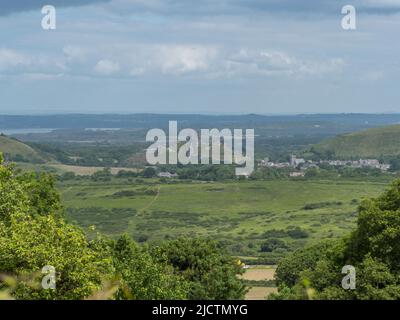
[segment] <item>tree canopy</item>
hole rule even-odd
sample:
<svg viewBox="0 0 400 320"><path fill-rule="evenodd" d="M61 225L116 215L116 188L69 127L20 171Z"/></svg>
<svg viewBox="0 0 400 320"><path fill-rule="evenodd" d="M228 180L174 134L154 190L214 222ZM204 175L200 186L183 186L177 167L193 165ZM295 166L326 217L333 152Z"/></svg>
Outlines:
<svg viewBox="0 0 400 320"><path fill-rule="evenodd" d="M295 252L281 261L278 267L276 279L280 288L279 293L271 296L272 299L361 299L400 299L400 181L395 181L389 189L376 199L369 199L362 202L358 209L357 227L349 236L337 241L322 243ZM341 283L344 276L341 269L346 265L354 266L356 273L356 287L353 291L343 289Z"/></svg>

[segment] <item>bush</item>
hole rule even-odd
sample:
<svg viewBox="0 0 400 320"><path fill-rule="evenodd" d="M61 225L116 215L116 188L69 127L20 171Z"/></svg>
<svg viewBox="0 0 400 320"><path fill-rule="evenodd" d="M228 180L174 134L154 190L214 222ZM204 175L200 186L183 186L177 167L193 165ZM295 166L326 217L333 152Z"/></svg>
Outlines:
<svg viewBox="0 0 400 320"><path fill-rule="evenodd" d="M239 299L243 299L246 292L246 287L243 281L236 276L244 272L242 265L216 245L215 241L196 239L181 238L162 245L160 249L162 254L178 273L183 275L186 280L189 284L189 299L222 300Z"/></svg>
<svg viewBox="0 0 400 320"><path fill-rule="evenodd" d="M270 238L272 239L269 239L262 244L261 247L260 251L263 252L270 252L274 251L279 248L285 249L287 248L286 243L282 240L274 238Z"/></svg>
<svg viewBox="0 0 400 320"><path fill-rule="evenodd" d="M128 236L121 236L115 243L113 247L113 260L115 268L121 279L121 285L116 294L116 298L122 300L128 299L131 300L165 300L186 299L188 294L188 284L181 275L174 273L173 267L160 258L157 251L154 251L155 258L146 247L138 247Z"/></svg>
<svg viewBox="0 0 400 320"><path fill-rule="evenodd" d="M308 232L304 230L299 227L295 227L297 228L287 230L287 233L291 238L296 239L300 239L309 237L309 233Z"/></svg>

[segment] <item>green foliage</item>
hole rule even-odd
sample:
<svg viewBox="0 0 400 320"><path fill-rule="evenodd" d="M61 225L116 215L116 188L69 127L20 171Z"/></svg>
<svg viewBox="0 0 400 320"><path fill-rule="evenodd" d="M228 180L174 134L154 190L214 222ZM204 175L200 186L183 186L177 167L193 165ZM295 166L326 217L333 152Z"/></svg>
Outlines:
<svg viewBox="0 0 400 320"><path fill-rule="evenodd" d="M224 247L233 255L262 257L263 260L276 265L285 252L260 253L260 245L269 238L280 238L286 242L290 251L328 237L337 238L349 233L349 229L355 227L357 203L350 201L364 197L377 196L386 187L382 182L336 181L315 180L311 181L276 180L256 181L249 179L245 181L201 182L176 179L168 179L169 184L160 184L158 179L135 179L131 181L113 178L109 183L96 182L89 179L60 182L58 186L62 193L67 218L85 228L95 224L97 230L113 238L125 233L137 240L139 235L146 234L149 242L157 242L181 236L199 236L212 237L218 241L224 241ZM297 225L309 235L305 238L296 238L297 232L287 232ZM329 204L313 210L303 210L306 204L317 204L322 202ZM339 202L343 205L334 205Z"/></svg>
<svg viewBox="0 0 400 320"><path fill-rule="evenodd" d="M281 261L277 269L276 277L280 290L278 294L274 295L272 299L285 299L289 298L300 299L306 298L311 299L400 299L400 180L392 184L391 188L377 198L363 201L359 207L359 212L356 230L348 237L340 241L321 246L321 244L297 251ZM356 290L344 290L341 286L342 275L341 270L344 265L353 265L356 270ZM305 294L308 289L303 285L306 281L312 289L312 295Z"/></svg>
<svg viewBox="0 0 400 320"><path fill-rule="evenodd" d="M317 178L332 179L330 180L341 178L376 178L380 177L382 178L389 177L391 176L377 168L365 167L354 168L349 166L338 166L320 165L320 168L316 168L314 167L310 168L305 171L305 177L310 179L311 178Z"/></svg>
<svg viewBox="0 0 400 320"><path fill-rule="evenodd" d="M230 180L235 178L235 167L227 165L187 165L189 166L179 167L181 166L175 167L165 166L161 169L166 169L166 171L175 172L177 173L180 179L185 179L207 181L217 181Z"/></svg>
<svg viewBox="0 0 400 320"><path fill-rule="evenodd" d="M81 229L68 223L57 213L61 208L59 196L54 187L54 181L50 176L43 174L32 174L16 175L12 166L4 166L0 154L0 297L22 299L82 299L87 298L146 299L185 299L189 298L208 299L236 299L244 297L245 284L235 276L243 270L230 256L218 248L215 243L202 239L166 242L160 247L139 246L126 236L122 236L116 242L99 237L89 242ZM40 284L44 274L40 273L44 266L53 266L56 271L56 289L43 289Z"/></svg>
<svg viewBox="0 0 400 320"><path fill-rule="evenodd" d="M207 240L181 238L168 242L160 247L161 251L166 257L168 261L175 269L180 274L188 281L190 287L188 299L206 299L208 300L219 299L227 300L232 299L243 299L246 292L246 288L243 282L236 276L243 273L243 269L241 264L216 245L215 241Z"/></svg>
<svg viewBox="0 0 400 320"><path fill-rule="evenodd" d="M21 299L81 299L88 296L94 291L100 289L103 277L111 272L111 262L109 258L102 256L101 252L95 251L89 247L84 235L80 230L51 215L47 216L35 216L14 214L11 218L9 227L0 222L0 270L6 273L17 274L33 274L39 272L45 266L49 265L55 267L57 274L56 290L37 288L33 288L24 282L20 282L14 293L14 297Z"/></svg>
<svg viewBox="0 0 400 320"><path fill-rule="evenodd" d="M400 272L400 181L396 181L388 191L378 198L365 201L360 205L357 229L352 235L348 251L348 255L355 261L361 261L367 254L371 254L372 258L376 258L390 266L393 271Z"/></svg>
<svg viewBox="0 0 400 320"><path fill-rule="evenodd" d="M394 125L392 126L388 126L370 129L363 131L341 135L338 136L332 139L327 140L313 146L309 151L318 159L332 159L336 158L345 159L374 158L379 159L383 156L389 158L400 154L400 140L398 139L400 131L400 125Z"/></svg>
<svg viewBox="0 0 400 320"><path fill-rule="evenodd" d="M146 178L151 178L156 176L156 170L152 167L147 167L144 171L143 169L142 176Z"/></svg>
<svg viewBox="0 0 400 320"><path fill-rule="evenodd" d="M296 228L290 229L287 232L288 236L294 239L301 239L309 237L309 233L305 230L299 227L294 227Z"/></svg>
<svg viewBox="0 0 400 320"><path fill-rule="evenodd" d="M261 252L272 252L279 248L284 249L288 248L285 242L285 241L279 239L273 238L271 238L262 243L261 248Z"/></svg>
<svg viewBox="0 0 400 320"><path fill-rule="evenodd" d="M18 177L20 183L24 186L26 194L28 195L30 204L30 214L48 215L49 214L61 214L61 209L62 209L60 196L59 192L55 189L55 181L54 177L48 174L44 173L26 173Z"/></svg>
<svg viewBox="0 0 400 320"><path fill-rule="evenodd" d="M35 150L29 146L18 140L14 138L5 136L0 134L0 151L4 154L4 158L9 161L16 161L36 163L44 163L45 159Z"/></svg>
<svg viewBox="0 0 400 320"><path fill-rule="evenodd" d="M335 206L339 206L343 204L342 202L338 201L334 202L328 202L310 203L306 204L303 208L305 210L313 210L326 207Z"/></svg>
<svg viewBox="0 0 400 320"><path fill-rule="evenodd" d="M106 182L110 181L112 177L111 170L110 168L103 168L105 169L95 172L91 177L91 178L93 181L97 181Z"/></svg>
<svg viewBox="0 0 400 320"><path fill-rule="evenodd" d="M173 268L162 259L153 257L150 252L146 247L139 247L128 236L121 236L115 243L113 249L114 265L118 274L120 275L122 285L115 298L120 299L149 300L152 299L167 300L183 299L187 298L188 285L180 275L175 274Z"/></svg>
<svg viewBox="0 0 400 320"><path fill-rule="evenodd" d="M42 215L61 213L61 209L60 196L54 185L54 178L50 175L44 173L40 174L31 173L17 176L12 166L5 166L0 164L0 220L8 220L13 213L37 214Z"/></svg>
<svg viewBox="0 0 400 320"><path fill-rule="evenodd" d="M250 179L255 180L268 180L281 179L285 179L289 177L289 174L291 169L289 168L268 168L263 167L259 168L255 168L257 169L251 174Z"/></svg>
<svg viewBox="0 0 400 320"><path fill-rule="evenodd" d="M18 213L28 213L30 208L29 196L26 192L25 186L18 181L12 167L3 165L2 164L3 159L1 157L0 168L0 220L5 222L9 221L12 215Z"/></svg>
<svg viewBox="0 0 400 320"><path fill-rule="evenodd" d="M304 270L310 269L314 269L318 261L325 257L328 248L329 248L333 245L328 242L322 242L322 243L302 249L297 250L292 254L282 259L278 265L276 272L276 281L279 286L293 287L300 279L300 273Z"/></svg>
<svg viewBox="0 0 400 320"><path fill-rule="evenodd" d="M73 172L66 172L64 173L58 178L62 181L74 180L76 178L76 174Z"/></svg>

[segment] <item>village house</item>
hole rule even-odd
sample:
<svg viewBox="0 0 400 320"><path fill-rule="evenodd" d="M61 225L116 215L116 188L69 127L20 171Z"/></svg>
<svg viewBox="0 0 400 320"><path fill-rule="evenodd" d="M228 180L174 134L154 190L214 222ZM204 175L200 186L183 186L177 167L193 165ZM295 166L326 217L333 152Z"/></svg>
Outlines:
<svg viewBox="0 0 400 320"><path fill-rule="evenodd" d="M318 161L306 160L302 158L298 158L294 155L291 155L290 162L273 162L266 158L260 161L259 164L260 167L281 168L286 168L290 167L295 168L299 168L303 171L310 168L317 167L322 164L326 164L337 167L342 166L348 166L354 168L375 168L379 169L383 171L387 171L391 168L389 164L380 163L378 159L371 159L347 160L320 160Z"/></svg>
<svg viewBox="0 0 400 320"><path fill-rule="evenodd" d="M290 173L290 177L305 177L305 172L303 171L299 172L292 172Z"/></svg>
<svg viewBox="0 0 400 320"><path fill-rule="evenodd" d="M179 175L175 173L165 172L160 172L158 175L158 177L163 178L177 178L178 176Z"/></svg>

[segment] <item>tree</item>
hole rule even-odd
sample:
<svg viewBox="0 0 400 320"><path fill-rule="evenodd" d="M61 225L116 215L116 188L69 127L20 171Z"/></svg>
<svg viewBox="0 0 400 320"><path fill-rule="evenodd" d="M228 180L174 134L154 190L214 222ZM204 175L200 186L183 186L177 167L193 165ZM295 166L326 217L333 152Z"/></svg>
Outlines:
<svg viewBox="0 0 400 320"><path fill-rule="evenodd" d="M59 192L55 189L55 180L53 176L45 173L26 173L18 177L19 182L24 186L25 191L28 196L30 205L30 214L37 214L42 215L55 214L62 215L62 210L61 200Z"/></svg>
<svg viewBox="0 0 400 320"><path fill-rule="evenodd" d="M263 244L262 242L261 249L260 247L261 252L271 252L279 248L287 249L287 246L285 242L285 241L279 239L273 238L269 238L271 239L267 239Z"/></svg>
<svg viewBox="0 0 400 320"><path fill-rule="evenodd" d="M318 245L297 251L281 261L277 269L277 282L280 287L279 293L271 297L275 299L284 299L291 298L300 299L305 298L328 299L400 299L400 181L395 181L391 187L378 198L366 200L361 203L358 210L357 228L348 236L339 241L334 241L324 246ZM356 290L345 290L341 287L342 269L344 265L353 265L356 270ZM306 282L313 291L312 296L304 294L306 289Z"/></svg>
<svg viewBox="0 0 400 320"><path fill-rule="evenodd" d="M12 166L3 165L3 158L0 153L0 221L7 222L10 220L11 216L17 213L23 213L28 214L30 207L29 195L26 193L26 189L24 185L20 183L17 179Z"/></svg>
<svg viewBox="0 0 400 320"><path fill-rule="evenodd" d="M103 170L97 171L91 176L91 179L94 181L99 181L106 182L111 180L112 176L111 169L109 168L104 168Z"/></svg>
<svg viewBox="0 0 400 320"><path fill-rule="evenodd" d="M187 298L188 285L182 277L174 273L173 268L161 259L156 260L150 253L146 247L139 247L128 236L121 236L115 243L113 247L113 260L116 271L121 278L121 285L116 295L116 299L149 300L155 299L162 300L169 299L167 300L183 299Z"/></svg>
<svg viewBox="0 0 400 320"><path fill-rule="evenodd" d="M146 167L142 173L142 176L145 178L151 178L156 176L156 170L152 167L147 167L147 169Z"/></svg>
<svg viewBox="0 0 400 320"><path fill-rule="evenodd" d="M328 249L332 247L334 243L326 242L322 242L322 243L302 249L296 251L290 255L282 259L278 265L276 272L276 281L278 286L282 286L291 287L301 280L300 275L302 271L309 269L314 269L318 261L322 259L327 255Z"/></svg>
<svg viewBox="0 0 400 320"><path fill-rule="evenodd" d="M34 216L16 213L11 218L8 227L4 222L0 222L0 271L15 275L34 275L37 282L44 276L40 273L43 267L48 266L54 267L56 271L56 290L44 290L40 287L31 287L28 281L21 281L15 290L14 297L18 299L81 299L87 297L95 291L100 289L103 280L107 280L112 271L111 259L101 252L91 249L81 230L52 215L44 216Z"/></svg>
<svg viewBox="0 0 400 320"><path fill-rule="evenodd" d="M190 284L188 299L203 299L210 300L217 299L221 300L238 299L243 299L246 292L246 288L242 280L236 276L244 272L241 264L216 245L215 241L209 240L180 238L166 243L160 247L161 257L166 257L167 261L174 267L176 271L184 277Z"/></svg>
<svg viewBox="0 0 400 320"><path fill-rule="evenodd" d="M92 249L83 232L78 228L68 224L54 212L60 208L59 197L54 188L53 180L47 176L43 175L38 176L31 174L17 177L12 166L5 165L0 161L0 271L17 277L23 276L13 292L13 297L21 299L79 299L89 296L92 292L101 288L102 281L110 277L112 273L111 257L104 252ZM57 272L56 283L57 290L44 290L38 285L42 276L41 271L44 266L53 266ZM32 281L37 285L29 285Z"/></svg>
<svg viewBox="0 0 400 320"><path fill-rule="evenodd" d="M362 202L359 208L359 213L357 225L357 229L353 233L351 237L347 253L351 259L358 262L363 260L366 255L370 254L372 258L377 258L388 265L392 271L400 272L400 181L396 181L392 185L390 189L376 199L372 199Z"/></svg>

